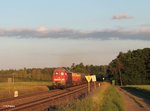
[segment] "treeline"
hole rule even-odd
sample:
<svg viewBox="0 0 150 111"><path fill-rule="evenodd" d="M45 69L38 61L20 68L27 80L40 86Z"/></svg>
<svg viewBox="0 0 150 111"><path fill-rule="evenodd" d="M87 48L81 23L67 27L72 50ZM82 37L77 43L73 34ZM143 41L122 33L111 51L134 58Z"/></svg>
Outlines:
<svg viewBox="0 0 150 111"><path fill-rule="evenodd" d="M15 78L15 81L51 81L51 78L54 68L42 68L44 69L40 68L35 68L29 69L23 68L25 69L15 70L1 70L0 73L0 82L5 82L9 79L7 78Z"/></svg>
<svg viewBox="0 0 150 111"><path fill-rule="evenodd" d="M83 63L77 64L73 63L71 67L71 71L73 72L77 72L84 73L86 75L96 75L98 81L102 81L104 77L106 81L107 79L108 81L108 79L107 75L109 70L108 69L108 65L84 65Z"/></svg>
<svg viewBox="0 0 150 111"><path fill-rule="evenodd" d="M24 68L25 69L15 70L0 70L0 82L7 82L8 80L8 78L15 78L15 81L51 81L52 74L55 68L34 68L30 69ZM95 65L84 65L83 63L77 64L73 63L71 67L63 67L73 72L85 73L83 74L88 75L89 75L93 74L98 76L99 77L100 77L100 79L106 75L107 74L107 70L108 66L104 65L99 66ZM101 76L99 76L100 74Z"/></svg>
<svg viewBox="0 0 150 111"><path fill-rule="evenodd" d="M112 62L110 63L108 68L109 72L110 79L115 79L117 83L118 84L122 85L133 84L150 84L150 48L144 48L146 49L141 49L130 51L129 51L126 53L124 53L120 52L116 59L112 60Z"/></svg>
<svg viewBox="0 0 150 111"><path fill-rule="evenodd" d="M70 70L74 72L78 72L83 73L87 75L93 75L91 74L97 75L101 75L105 76L107 73L108 66L106 65L99 65L101 66L95 65L85 65L85 67L83 63L77 64L73 63Z"/></svg>

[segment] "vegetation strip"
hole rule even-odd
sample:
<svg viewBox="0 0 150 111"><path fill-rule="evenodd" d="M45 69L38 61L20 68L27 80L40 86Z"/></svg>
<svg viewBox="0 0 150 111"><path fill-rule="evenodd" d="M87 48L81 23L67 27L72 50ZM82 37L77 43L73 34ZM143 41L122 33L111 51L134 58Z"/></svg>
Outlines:
<svg viewBox="0 0 150 111"><path fill-rule="evenodd" d="M58 111L124 111L122 98L118 92L117 91L115 87L116 86L113 86L107 83L102 83L104 84L90 95L87 97L83 99L79 99L74 101L69 104L68 104L65 106L61 106L55 107L55 110Z"/></svg>
<svg viewBox="0 0 150 111"><path fill-rule="evenodd" d="M102 111L124 111L123 105L123 101L121 95L119 94L114 86L110 86L105 93L104 99L102 107Z"/></svg>

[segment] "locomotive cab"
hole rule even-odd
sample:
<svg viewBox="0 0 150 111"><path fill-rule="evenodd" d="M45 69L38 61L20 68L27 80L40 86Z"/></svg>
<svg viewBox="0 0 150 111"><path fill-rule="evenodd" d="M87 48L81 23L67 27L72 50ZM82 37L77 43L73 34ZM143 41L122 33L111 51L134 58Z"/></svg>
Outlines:
<svg viewBox="0 0 150 111"><path fill-rule="evenodd" d="M55 69L53 73L53 75L52 80L54 85L58 85L61 84L62 85L66 85L67 73L64 69Z"/></svg>

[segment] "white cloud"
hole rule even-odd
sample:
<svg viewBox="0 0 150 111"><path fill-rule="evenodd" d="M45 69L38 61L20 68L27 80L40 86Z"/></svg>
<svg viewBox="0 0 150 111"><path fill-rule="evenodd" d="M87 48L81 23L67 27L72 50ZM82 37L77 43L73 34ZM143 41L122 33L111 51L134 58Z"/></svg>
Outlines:
<svg viewBox="0 0 150 111"><path fill-rule="evenodd" d="M48 32L48 28L44 26L42 26L38 28L37 31L42 32Z"/></svg>
<svg viewBox="0 0 150 111"><path fill-rule="evenodd" d="M123 14L118 14L113 16L112 19L117 20L129 19L133 19L133 16L130 16L126 13L121 13Z"/></svg>
<svg viewBox="0 0 150 111"><path fill-rule="evenodd" d="M90 31L81 31L70 29L62 29L56 30L52 29L50 30L47 28L43 27L36 29L0 29L0 37L12 37L29 38L52 38L57 39L55 38L72 39L87 39L104 40L110 40L114 39L125 40L149 40L150 42L150 26L140 26L134 29L122 28L117 29L119 28L106 29L94 31L88 32Z"/></svg>

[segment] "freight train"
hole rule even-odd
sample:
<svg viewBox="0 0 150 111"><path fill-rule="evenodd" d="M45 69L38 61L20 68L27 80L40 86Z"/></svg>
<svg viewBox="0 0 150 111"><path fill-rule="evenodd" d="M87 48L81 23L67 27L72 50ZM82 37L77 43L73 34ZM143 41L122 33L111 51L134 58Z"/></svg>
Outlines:
<svg viewBox="0 0 150 111"><path fill-rule="evenodd" d="M85 74L81 73L78 73L72 72L64 68L58 68L54 70L52 77L53 86L57 88L62 88L69 87L81 84L85 82L86 81L85 78Z"/></svg>

